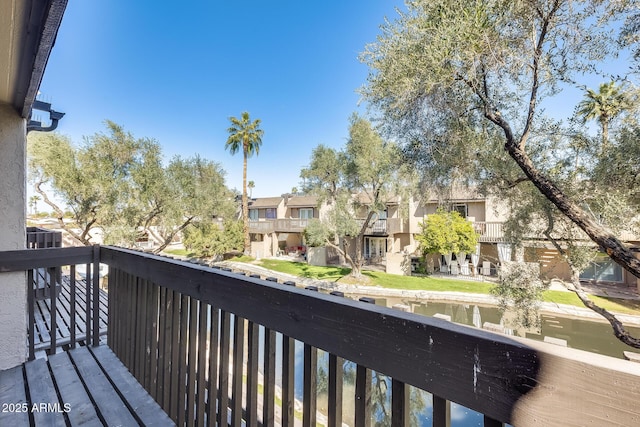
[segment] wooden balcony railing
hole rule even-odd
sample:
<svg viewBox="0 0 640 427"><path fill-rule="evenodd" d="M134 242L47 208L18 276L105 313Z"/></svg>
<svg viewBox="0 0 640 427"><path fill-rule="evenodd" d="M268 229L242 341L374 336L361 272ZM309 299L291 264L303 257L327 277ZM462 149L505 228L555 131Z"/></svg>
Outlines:
<svg viewBox="0 0 640 427"><path fill-rule="evenodd" d="M343 411L354 410L353 426L371 426L384 411L393 426L409 426L411 386L431 393L430 416L434 427L450 425L450 401L484 414L484 426L498 426L508 423L519 426L567 426L600 425L636 425L640 415L636 400L640 392L640 364L548 344L496 334L444 321L295 287L232 272L114 247L49 249L46 257L35 251L0 253L0 272L89 262L97 268L98 261L109 265L109 313L107 343L138 380L178 425L292 425L299 416L303 426L316 426L317 417L325 416L328 426L342 426ZM318 367L326 362L328 414L318 413ZM349 389L342 386L346 365L355 366L354 408L343 407ZM385 410L374 405L372 379L384 376ZM302 370L295 369L296 344L302 346ZM301 403L296 404L294 387L302 376ZM94 331L93 344L99 343ZM319 357L320 350L329 356Z"/></svg>
<svg viewBox="0 0 640 427"><path fill-rule="evenodd" d="M281 232L303 232L308 225L309 219L287 218L283 219L276 219L275 230Z"/></svg>
<svg viewBox="0 0 640 427"><path fill-rule="evenodd" d="M386 220L387 224L388 234L409 233L410 231L410 227L409 220L405 218L389 218Z"/></svg>
<svg viewBox="0 0 640 427"><path fill-rule="evenodd" d="M275 220L270 219L268 220L249 220L249 233L255 233L264 234L271 233L275 231Z"/></svg>
<svg viewBox="0 0 640 427"><path fill-rule="evenodd" d="M59 346L74 348L79 344L91 344L100 340L101 331L106 333L106 314L100 300L99 275L94 273L99 271L99 246L88 247L50 248L44 249L0 252L0 272L26 271L29 292L27 294L29 360L33 360L37 350L44 350L51 354L55 354ZM86 279L81 281L76 280L76 265L83 265L86 272ZM44 302L40 292L43 288L47 290Z"/></svg>
<svg viewBox="0 0 640 427"><path fill-rule="evenodd" d="M36 227L27 227L26 230L27 244L27 248L41 248L62 247L62 234L63 233L47 229Z"/></svg>
<svg viewBox="0 0 640 427"><path fill-rule="evenodd" d="M281 218L279 219L253 220L249 222L249 228L250 232L263 234L267 233L271 233L275 231L280 232L303 232L308 225L309 219L285 218Z"/></svg>

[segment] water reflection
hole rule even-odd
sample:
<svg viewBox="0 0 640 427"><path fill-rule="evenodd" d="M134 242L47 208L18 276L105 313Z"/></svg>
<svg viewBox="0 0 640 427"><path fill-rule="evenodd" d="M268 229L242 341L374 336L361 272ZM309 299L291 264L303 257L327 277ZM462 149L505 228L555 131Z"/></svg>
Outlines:
<svg viewBox="0 0 640 427"><path fill-rule="evenodd" d="M449 316L453 322L478 327L482 327L486 322L504 327L507 334L543 341L545 336L561 339L566 341L569 347L623 359L623 351L628 351L629 347L616 339L609 324L603 321L587 320L546 313L541 314L540 327L527 329L516 325L514 313L507 312L503 314L494 306L436 301L429 301L400 298L377 298L375 304L391 307L396 304L408 305L414 313L430 316L437 314L444 314ZM640 336L640 327L634 326L625 326L633 336Z"/></svg>
<svg viewBox="0 0 640 427"><path fill-rule="evenodd" d="M402 304L410 307L412 312L428 316L438 314L450 316L451 321L480 328L486 323L501 325L509 334L542 341L545 336L565 340L570 347L615 357L622 358L622 352L629 349L615 338L608 323L547 314L541 314L540 327L527 329L515 326L513 313L502 313L494 306L437 301L430 301L402 298L376 298L376 304L391 307L397 304ZM433 397L428 393L411 387L411 409L412 425L423 427L432 426ZM343 419L346 425L353 425L355 364L347 361L344 366L345 372ZM474 427L483 425L483 415L458 404L452 402L450 409L452 427ZM295 355L294 394L297 400L301 401L303 396L303 343L295 342ZM385 387L378 397L380 405L384 405L386 409L376 411L376 421L373 425L388 425L384 421L384 413L390 413L390 387ZM277 333L276 383L280 387L281 371L281 357L282 335ZM325 352L319 351L318 367L320 371L319 378L325 378L328 370L328 358ZM326 391L323 393L320 379L318 394L318 411L323 414L327 413ZM632 335L640 336L640 327L627 327ZM378 380L390 384L390 380L381 375L378 378L374 372L374 382ZM259 343L262 347L264 330L261 326ZM262 348L259 363L262 368Z"/></svg>

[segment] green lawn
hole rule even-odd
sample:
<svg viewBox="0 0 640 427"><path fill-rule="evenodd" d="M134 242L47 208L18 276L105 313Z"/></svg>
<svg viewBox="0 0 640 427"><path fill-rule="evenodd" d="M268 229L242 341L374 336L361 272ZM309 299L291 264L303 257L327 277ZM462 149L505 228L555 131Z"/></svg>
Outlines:
<svg viewBox="0 0 640 427"><path fill-rule="evenodd" d="M591 295L590 298L593 302L606 310L625 314L640 315L640 301L634 300L613 298L607 297L602 297ZM553 291L545 291L543 297L545 302L550 302L575 306L584 307L584 306L577 296L573 292Z"/></svg>
<svg viewBox="0 0 640 427"><path fill-rule="evenodd" d="M186 249L170 249L162 251L167 254L179 256L191 257L195 255L194 253L190 252Z"/></svg>
<svg viewBox="0 0 640 427"><path fill-rule="evenodd" d="M294 275L300 277L331 281L336 281L350 273L351 269L347 268L331 267L324 267L312 266L305 263L268 259L264 259L257 263L259 265L265 268L275 271Z"/></svg>
<svg viewBox="0 0 640 427"><path fill-rule="evenodd" d="M367 285L392 289L420 290L466 292L471 292L489 294L492 285L487 283L467 281L463 281L426 277L403 276L364 270L363 274ZM257 263L263 267L275 271L286 273L300 277L334 281L344 283L354 283L352 278L346 276L351 272L350 268L310 266L304 263L266 259Z"/></svg>
<svg viewBox="0 0 640 427"><path fill-rule="evenodd" d="M366 285L390 289L460 292L467 293L490 294L493 287L491 283L428 277L405 276L395 275L374 271L362 271L365 277ZM304 263L269 259L265 259L256 263L267 269L306 278L312 278L350 284L356 283L352 278L346 277L350 272L350 268L310 266ZM640 315L640 301L592 296L592 300L597 304L608 310L620 313ZM576 295L570 292L550 291L544 292L544 301L560 304L565 304L580 307L584 307Z"/></svg>

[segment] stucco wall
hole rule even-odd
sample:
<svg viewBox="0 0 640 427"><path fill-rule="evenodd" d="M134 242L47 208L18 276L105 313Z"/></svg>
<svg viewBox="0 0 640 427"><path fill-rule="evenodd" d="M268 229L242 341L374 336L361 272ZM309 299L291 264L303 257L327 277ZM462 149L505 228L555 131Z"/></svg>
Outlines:
<svg viewBox="0 0 640 427"><path fill-rule="evenodd" d="M12 107L0 104L0 250L16 250L25 248L26 185L25 178L26 161L25 122ZM24 273L0 273L0 344L0 371L21 364L26 360L27 348L26 324L27 314L26 279Z"/></svg>

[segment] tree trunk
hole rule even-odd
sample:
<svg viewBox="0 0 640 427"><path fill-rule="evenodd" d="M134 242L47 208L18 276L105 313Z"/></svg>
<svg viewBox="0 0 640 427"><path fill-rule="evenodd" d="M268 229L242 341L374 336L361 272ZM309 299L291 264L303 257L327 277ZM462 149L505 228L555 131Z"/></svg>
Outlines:
<svg viewBox="0 0 640 427"><path fill-rule="evenodd" d="M525 152L513 142L507 142L504 147L510 155L541 193L557 207L561 212L581 229L596 243L603 248L612 259L636 277L640 278L640 262L629 249L622 244L610 231L590 218L587 213L568 197L551 181L536 169Z"/></svg>
<svg viewBox="0 0 640 427"><path fill-rule="evenodd" d="M608 148L608 140L609 136L608 127L608 119L605 115L602 118L602 136L601 155L602 153L603 155Z"/></svg>
<svg viewBox="0 0 640 427"><path fill-rule="evenodd" d="M504 148L529 179L543 195L557 207L559 211L586 233L590 239L604 249L610 258L636 277L640 279L640 262L629 249L622 244L608 229L597 223L582 209L556 186L553 182L539 171L534 165L524 150L524 140L519 145L515 139L510 126L499 113L487 108L484 115L491 121L502 128L506 139Z"/></svg>
<svg viewBox="0 0 640 427"><path fill-rule="evenodd" d="M247 149L248 148L244 147L243 152L243 182L242 205L243 223L244 245L244 254L249 256L251 249L251 245L249 233L248 214L247 182L247 164L248 156Z"/></svg>
<svg viewBox="0 0 640 427"><path fill-rule="evenodd" d="M364 243L364 236L371 220L376 212L370 210L368 213L356 238L355 258L354 263L357 264L358 268L353 270L352 271L351 275L355 277L360 277L361 273L362 265L364 264L364 260L362 251Z"/></svg>
<svg viewBox="0 0 640 427"><path fill-rule="evenodd" d="M360 277L360 268L350 255L348 253L348 248L342 249L339 245L335 244L328 239L325 240L327 245L337 250L345 259L349 264L351 266L352 270L350 274L355 277ZM356 275L353 275L354 271L356 271Z"/></svg>

